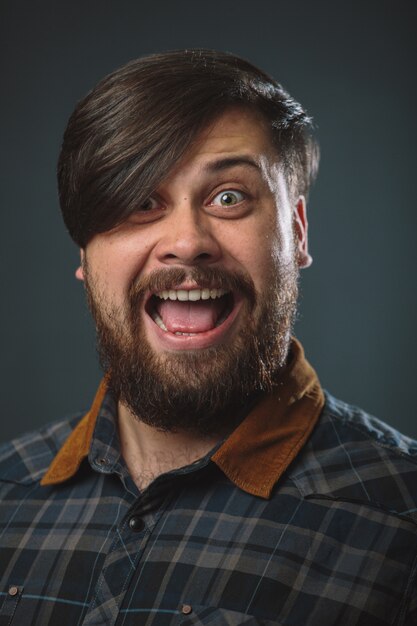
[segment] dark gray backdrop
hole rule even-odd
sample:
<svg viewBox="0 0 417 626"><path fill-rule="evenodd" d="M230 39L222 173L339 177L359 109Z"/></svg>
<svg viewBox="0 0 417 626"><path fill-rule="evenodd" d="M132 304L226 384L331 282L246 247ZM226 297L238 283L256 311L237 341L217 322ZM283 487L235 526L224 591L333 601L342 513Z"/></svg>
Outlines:
<svg viewBox="0 0 417 626"><path fill-rule="evenodd" d="M96 362L93 331L85 306L81 285L72 277L77 264L77 250L67 237L59 215L55 181L55 163L64 126L75 103L102 76L132 58L145 53L181 47L210 47L231 51L247 58L276 76L316 119L322 151L321 173L310 200L310 242L315 262L303 275L300 317L296 330L325 387L348 401L358 404L412 436L417 436L414 401L416 292L415 287L416 248L415 241L416 58L415 3L408 1L361 0L346 2L317 0L163 1L91 0L31 1L3 0L0 7L1 117L1 306L1 439L89 406L100 376Z"/></svg>

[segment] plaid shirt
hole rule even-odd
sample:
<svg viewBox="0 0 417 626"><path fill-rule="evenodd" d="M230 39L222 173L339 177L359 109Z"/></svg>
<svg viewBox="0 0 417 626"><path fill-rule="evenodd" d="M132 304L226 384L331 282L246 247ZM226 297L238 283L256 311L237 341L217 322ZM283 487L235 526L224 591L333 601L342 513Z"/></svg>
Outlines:
<svg viewBox="0 0 417 626"><path fill-rule="evenodd" d="M305 438L291 434L292 448L284 463L264 465L261 472L279 477L270 489L254 494L253 484L240 482L228 465L228 441L196 463L158 477L142 494L135 486L120 455L116 424L117 406L108 392L98 403L86 457L73 460L72 475L59 481L45 480L45 472L54 469L54 456L64 454L66 442L79 433L81 415L52 425L4 446L0 455L0 579L0 626L184 625L245 626L417 625L417 444L363 412L326 395L325 405L311 434L311 417L306 416ZM280 441L274 456L279 456L286 442Z"/></svg>

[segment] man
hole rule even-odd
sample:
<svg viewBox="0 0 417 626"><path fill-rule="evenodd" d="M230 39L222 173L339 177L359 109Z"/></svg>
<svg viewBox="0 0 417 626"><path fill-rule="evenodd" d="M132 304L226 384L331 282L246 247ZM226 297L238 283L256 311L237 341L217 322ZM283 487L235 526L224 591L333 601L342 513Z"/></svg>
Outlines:
<svg viewBox="0 0 417 626"><path fill-rule="evenodd" d="M88 414L61 421L6 445L1 454L0 476L2 485L1 624L135 625L211 624L246 625L417 624L416 444L377 420L323 392L318 379L291 331L296 309L298 270L311 264L307 242L306 196L317 167L317 149L306 112L273 79L240 58L212 51L192 50L165 53L135 60L106 78L76 107L65 133L58 171L61 206L68 231L81 250L81 263L75 274L84 284L97 328L100 354L105 376Z"/></svg>

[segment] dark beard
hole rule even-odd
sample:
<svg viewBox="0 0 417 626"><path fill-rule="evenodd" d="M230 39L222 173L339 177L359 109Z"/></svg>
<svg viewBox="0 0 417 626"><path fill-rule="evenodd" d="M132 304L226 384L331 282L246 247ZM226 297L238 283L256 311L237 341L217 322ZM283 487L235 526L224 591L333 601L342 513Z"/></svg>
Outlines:
<svg viewBox="0 0 417 626"><path fill-rule="evenodd" d="M157 270L144 279L132 283L129 293L128 311L106 305L88 271L88 265L84 269L88 302L96 324L99 356L102 367L109 375L109 385L114 394L138 419L151 426L167 432L186 431L205 436L225 434L233 429L242 417L242 413L258 395L270 391L277 371L285 365L296 308L298 272L295 263L290 267L274 269L267 292L257 295L250 276L212 268L194 268L188 272L177 269ZM220 287L243 294L245 301L239 317L244 320L241 330L228 344L188 352L156 354L148 342L139 319L145 292L168 289L182 282L189 277L201 286ZM256 306L260 312L254 317Z"/></svg>

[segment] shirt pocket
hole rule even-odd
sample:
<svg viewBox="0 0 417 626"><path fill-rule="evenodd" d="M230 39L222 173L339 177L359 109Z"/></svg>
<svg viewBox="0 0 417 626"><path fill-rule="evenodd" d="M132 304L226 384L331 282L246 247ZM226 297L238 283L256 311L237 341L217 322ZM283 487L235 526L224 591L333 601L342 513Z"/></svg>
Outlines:
<svg viewBox="0 0 417 626"><path fill-rule="evenodd" d="M1 594L3 602L1 603L0 616L0 626L11 626L13 623L13 618L18 604L21 598L23 590L23 586L14 585L10 585L6 591L2 591Z"/></svg>
<svg viewBox="0 0 417 626"><path fill-rule="evenodd" d="M192 606L185 608L190 613L180 615L179 626L270 626L284 626L281 622L264 619L247 614L231 610L214 607L200 606Z"/></svg>

